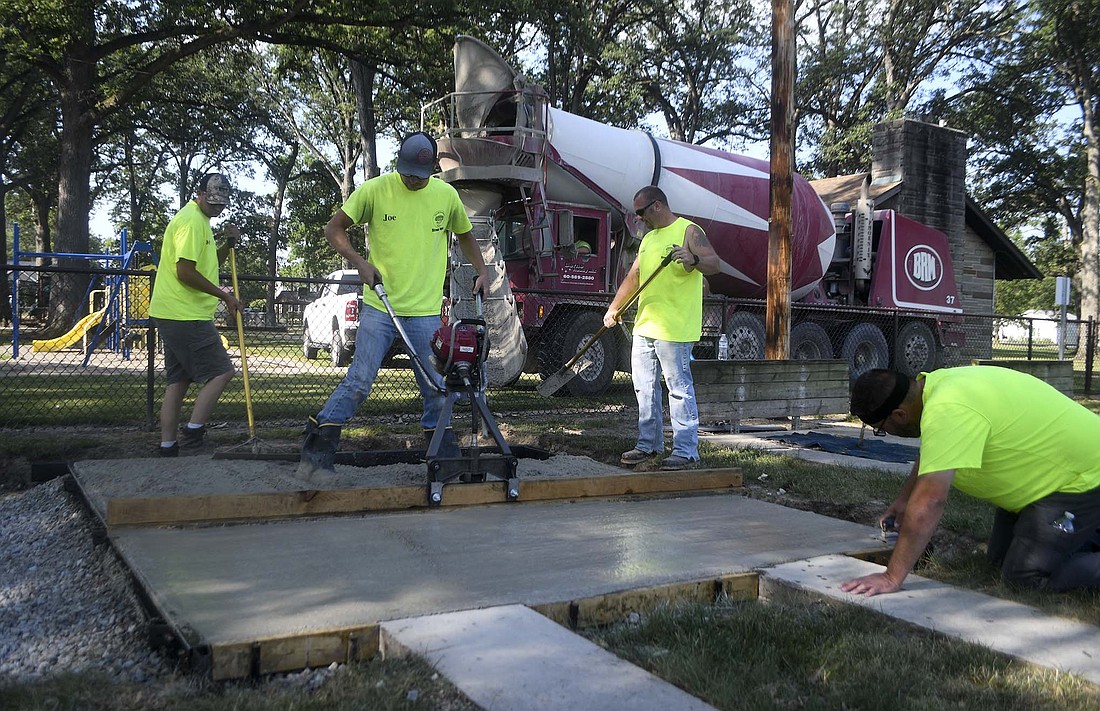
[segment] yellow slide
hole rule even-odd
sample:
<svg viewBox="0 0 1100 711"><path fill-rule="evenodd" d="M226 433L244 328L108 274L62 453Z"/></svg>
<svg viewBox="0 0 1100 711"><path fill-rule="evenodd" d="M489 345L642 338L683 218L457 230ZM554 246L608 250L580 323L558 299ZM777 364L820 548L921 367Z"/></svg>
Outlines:
<svg viewBox="0 0 1100 711"><path fill-rule="evenodd" d="M68 347L82 338L89 331L98 326L105 313L105 309L92 313L82 318L71 331L55 339L43 340L33 340L32 345L32 352L44 352L57 351Z"/></svg>

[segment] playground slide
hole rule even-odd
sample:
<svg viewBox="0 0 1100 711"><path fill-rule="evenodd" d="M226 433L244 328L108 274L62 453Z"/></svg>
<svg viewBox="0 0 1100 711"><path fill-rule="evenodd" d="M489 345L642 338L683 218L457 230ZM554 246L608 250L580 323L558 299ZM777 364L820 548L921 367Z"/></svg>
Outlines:
<svg viewBox="0 0 1100 711"><path fill-rule="evenodd" d="M71 331L55 339L43 340L33 340L32 345L32 352L44 352L57 351L68 347L83 338L86 333L98 326L105 313L105 309L92 313L82 318Z"/></svg>

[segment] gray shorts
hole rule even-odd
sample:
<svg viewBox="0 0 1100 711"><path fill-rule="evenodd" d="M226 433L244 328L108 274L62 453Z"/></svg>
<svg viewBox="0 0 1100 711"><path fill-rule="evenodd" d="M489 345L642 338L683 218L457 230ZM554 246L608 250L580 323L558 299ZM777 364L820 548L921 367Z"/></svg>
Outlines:
<svg viewBox="0 0 1100 711"><path fill-rule="evenodd" d="M212 321L182 321L163 319L154 319L164 347L166 379L169 385L185 380L203 384L214 378L234 370L219 334Z"/></svg>

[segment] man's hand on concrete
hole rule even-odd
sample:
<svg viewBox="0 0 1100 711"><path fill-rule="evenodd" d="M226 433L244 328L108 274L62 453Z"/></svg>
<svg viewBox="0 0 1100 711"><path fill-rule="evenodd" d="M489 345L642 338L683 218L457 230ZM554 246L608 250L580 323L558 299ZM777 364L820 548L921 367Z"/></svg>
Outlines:
<svg viewBox="0 0 1100 711"><path fill-rule="evenodd" d="M839 587L842 591L869 597L880 594L892 593L900 590L901 585L884 573L876 573L845 582Z"/></svg>

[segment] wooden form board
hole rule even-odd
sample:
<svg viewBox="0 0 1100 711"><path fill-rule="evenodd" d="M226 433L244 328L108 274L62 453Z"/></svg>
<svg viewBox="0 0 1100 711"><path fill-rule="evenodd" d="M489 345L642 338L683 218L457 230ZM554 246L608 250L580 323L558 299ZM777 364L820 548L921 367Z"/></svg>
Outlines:
<svg viewBox="0 0 1100 711"><path fill-rule="evenodd" d="M848 364L843 360L795 360L791 361L761 360L706 360L693 362L692 369L700 420L728 419L737 420L749 417L796 417L847 413L850 405Z"/></svg>
<svg viewBox="0 0 1100 711"><path fill-rule="evenodd" d="M311 491L131 498L113 498L107 501L106 526L110 528L124 526L170 525L355 513L428 507L428 487L420 486L384 487ZM729 468L670 472L630 473L606 476L520 480L520 502L595 497L704 491L739 488L743 482L740 469ZM508 501L504 482L450 484L443 489L442 506L475 505Z"/></svg>
<svg viewBox="0 0 1100 711"><path fill-rule="evenodd" d="M203 658L203 666L208 665L213 679L224 680L244 678L368 659L379 651L379 622L370 625L310 632L298 635L219 644L191 651ZM724 596L734 600L755 600L759 593L759 576L755 573L740 573L725 576L615 592L581 599L534 605L530 608L562 625L574 629L624 620L631 612L644 613L667 602L688 602L712 604Z"/></svg>
<svg viewBox="0 0 1100 711"><path fill-rule="evenodd" d="M1026 373L1046 382L1068 396L1072 396L1074 392L1074 375L1073 362L1068 360L1025 360L1003 359L974 359L971 364L1004 367Z"/></svg>

